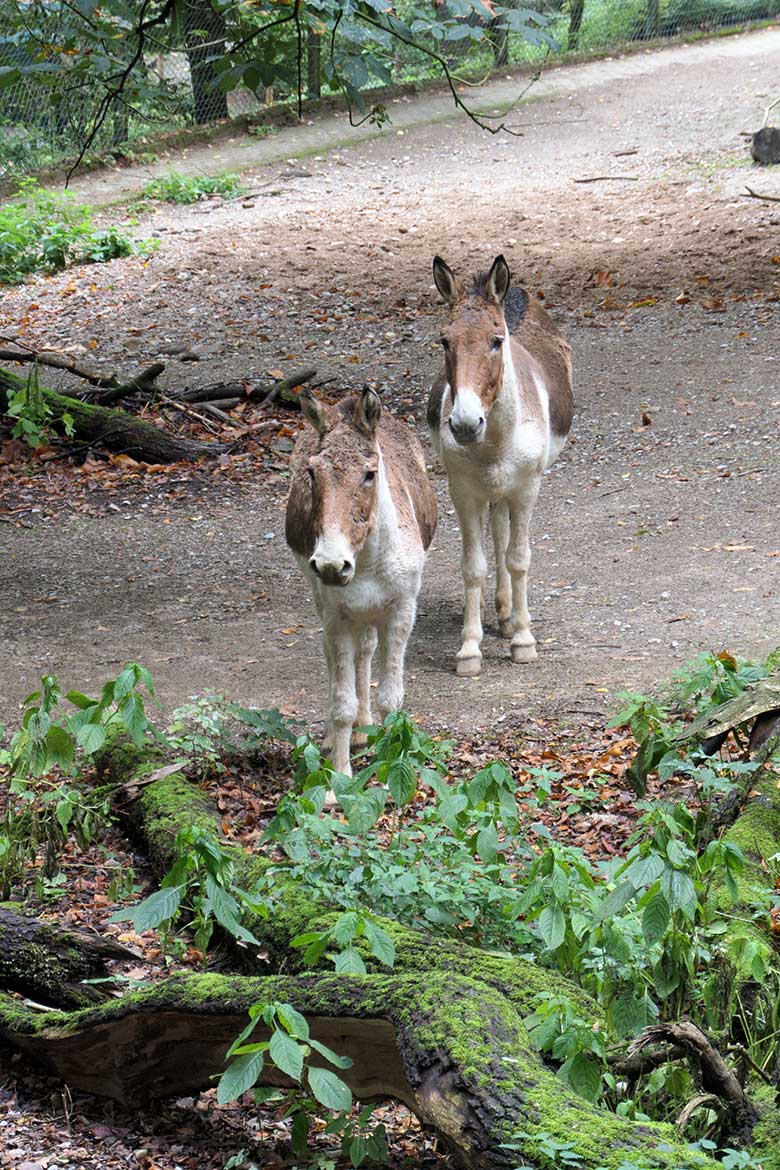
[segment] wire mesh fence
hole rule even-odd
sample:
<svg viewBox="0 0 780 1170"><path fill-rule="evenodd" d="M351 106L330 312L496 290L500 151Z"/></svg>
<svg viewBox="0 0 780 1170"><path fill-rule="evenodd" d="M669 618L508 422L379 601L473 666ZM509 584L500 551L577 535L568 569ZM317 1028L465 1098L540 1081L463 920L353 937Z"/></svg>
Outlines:
<svg viewBox="0 0 780 1170"><path fill-rule="evenodd" d="M296 99L300 83L304 96L316 98L329 91L323 66L328 46L311 30L303 47L304 60L299 62L297 37L286 31L267 46L275 57L274 84L267 88L259 78L243 79L235 89L222 89L214 63L231 45L225 25L208 28L209 0L188 0L194 16L166 39L151 38L139 65L144 81L144 100L113 105L91 149L123 148L143 157L144 141L157 132L213 122L239 114L254 113ZM527 0L527 7L541 14L554 45L532 44L520 34L500 28L500 22L472 14L453 24L444 40L420 42L443 58L455 76L477 79L511 66L699 32L705 33L780 17L780 0ZM80 76L77 85L70 82L67 55L57 55L54 89L22 70L31 58L30 40L4 12L0 2L0 69L22 69L20 79L0 89L0 176L17 175L74 156L84 142L105 88ZM441 76L441 65L423 50L397 42L387 64L394 84L421 82ZM39 39L55 46L64 7L56 0L39 1L35 8ZM433 0L434 5L448 15L447 0ZM368 76L361 88L368 91L379 82Z"/></svg>

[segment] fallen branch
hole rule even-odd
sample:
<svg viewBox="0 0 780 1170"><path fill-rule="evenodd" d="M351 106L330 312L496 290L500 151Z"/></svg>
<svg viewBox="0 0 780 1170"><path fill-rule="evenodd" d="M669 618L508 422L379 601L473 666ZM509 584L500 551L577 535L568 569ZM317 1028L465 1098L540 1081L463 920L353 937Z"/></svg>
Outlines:
<svg viewBox="0 0 780 1170"><path fill-rule="evenodd" d="M741 197L746 198L748 197L763 201L780 203L780 196L772 196L758 193L746 185L746 192L741 193Z"/></svg>
<svg viewBox="0 0 780 1170"><path fill-rule="evenodd" d="M699 1065L702 1089L708 1094L712 1094L725 1103L731 1115L729 1129L746 1126L750 1128L757 1118L757 1112L747 1097L739 1081L720 1053L700 1029L690 1021L656 1023L645 1029L630 1047L629 1054L638 1053L650 1045L661 1043L665 1045L670 1043L686 1051Z"/></svg>
<svg viewBox="0 0 780 1170"><path fill-rule="evenodd" d="M166 463L211 458L224 451L225 445L215 442L200 442L171 435L146 420L137 418L126 411L85 402L41 386L40 392L55 426L64 427L63 416L69 416L75 435L80 439L105 449L125 453L138 460L151 463ZM6 410L8 393L24 388L26 380L0 367L0 413Z"/></svg>
<svg viewBox="0 0 780 1170"><path fill-rule="evenodd" d="M639 181L638 177L623 175L603 175L599 176L572 179L574 182L580 184L592 183L606 181Z"/></svg>
<svg viewBox="0 0 780 1170"><path fill-rule="evenodd" d="M242 401L254 402L260 399L260 407L266 406L278 398L287 406L296 409L300 409L299 397L293 393L293 389L310 381L316 376L315 368L306 368L294 372L286 378L270 385L259 383L247 391L245 382L223 382L204 387L195 388L180 395L181 400L190 403L212 402L221 404L228 410Z"/></svg>

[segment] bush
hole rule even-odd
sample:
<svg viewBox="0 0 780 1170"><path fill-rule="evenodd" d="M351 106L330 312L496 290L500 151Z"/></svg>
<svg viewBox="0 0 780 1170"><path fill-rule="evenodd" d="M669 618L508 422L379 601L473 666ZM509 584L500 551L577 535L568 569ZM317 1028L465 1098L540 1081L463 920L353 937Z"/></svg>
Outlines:
<svg viewBox="0 0 780 1170"><path fill-rule="evenodd" d="M0 283L18 284L27 276L40 271L55 272L77 262L101 262L146 251L151 247L150 241L133 241L120 227L113 225L105 229L95 228L90 207L74 202L68 195L56 193L43 188L33 180L24 181L16 198L0 206Z"/></svg>

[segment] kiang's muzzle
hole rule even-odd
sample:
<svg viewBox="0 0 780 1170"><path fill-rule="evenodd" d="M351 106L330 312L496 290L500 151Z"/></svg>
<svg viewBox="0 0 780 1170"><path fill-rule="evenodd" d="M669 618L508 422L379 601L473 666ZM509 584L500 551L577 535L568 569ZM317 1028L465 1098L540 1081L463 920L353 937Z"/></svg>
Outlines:
<svg viewBox="0 0 780 1170"><path fill-rule="evenodd" d="M348 585L354 576L355 568L354 554L345 539L339 535L338 537L321 538L317 543L313 554L309 560L309 566L316 577L325 585L342 587Z"/></svg>

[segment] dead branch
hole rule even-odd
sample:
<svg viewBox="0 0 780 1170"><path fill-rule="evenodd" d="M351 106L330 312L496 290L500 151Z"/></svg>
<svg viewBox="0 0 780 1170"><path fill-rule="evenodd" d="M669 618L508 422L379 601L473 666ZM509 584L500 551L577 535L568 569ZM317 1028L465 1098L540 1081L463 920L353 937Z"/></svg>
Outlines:
<svg viewBox="0 0 780 1170"><path fill-rule="evenodd" d="M699 1064L702 1089L725 1102L740 1121L755 1117L755 1112L736 1076L729 1067L721 1054L699 1028L689 1021L654 1024L645 1029L629 1048L629 1055L639 1052L653 1044L672 1044L688 1053Z"/></svg>
<svg viewBox="0 0 780 1170"><path fill-rule="evenodd" d="M30 363L63 370L71 373L97 387L104 388L109 388L116 385L116 379L114 375L105 376L84 368L64 357L47 351L23 350L0 350L0 361L7 361L15 363Z"/></svg>
<svg viewBox="0 0 780 1170"><path fill-rule="evenodd" d="M763 201L780 203L780 197L767 195L756 192L748 186L746 184L746 192L741 193L741 197L746 198L748 197Z"/></svg>
<svg viewBox="0 0 780 1170"><path fill-rule="evenodd" d="M606 181L639 181L638 177L622 175L602 175L597 176L573 179L573 182L580 184L592 183Z"/></svg>
<svg viewBox="0 0 780 1170"><path fill-rule="evenodd" d="M765 108L764 112L764 116L761 127L762 130L767 126L770 114L773 109L780 104L780 97L778 97Z"/></svg>

